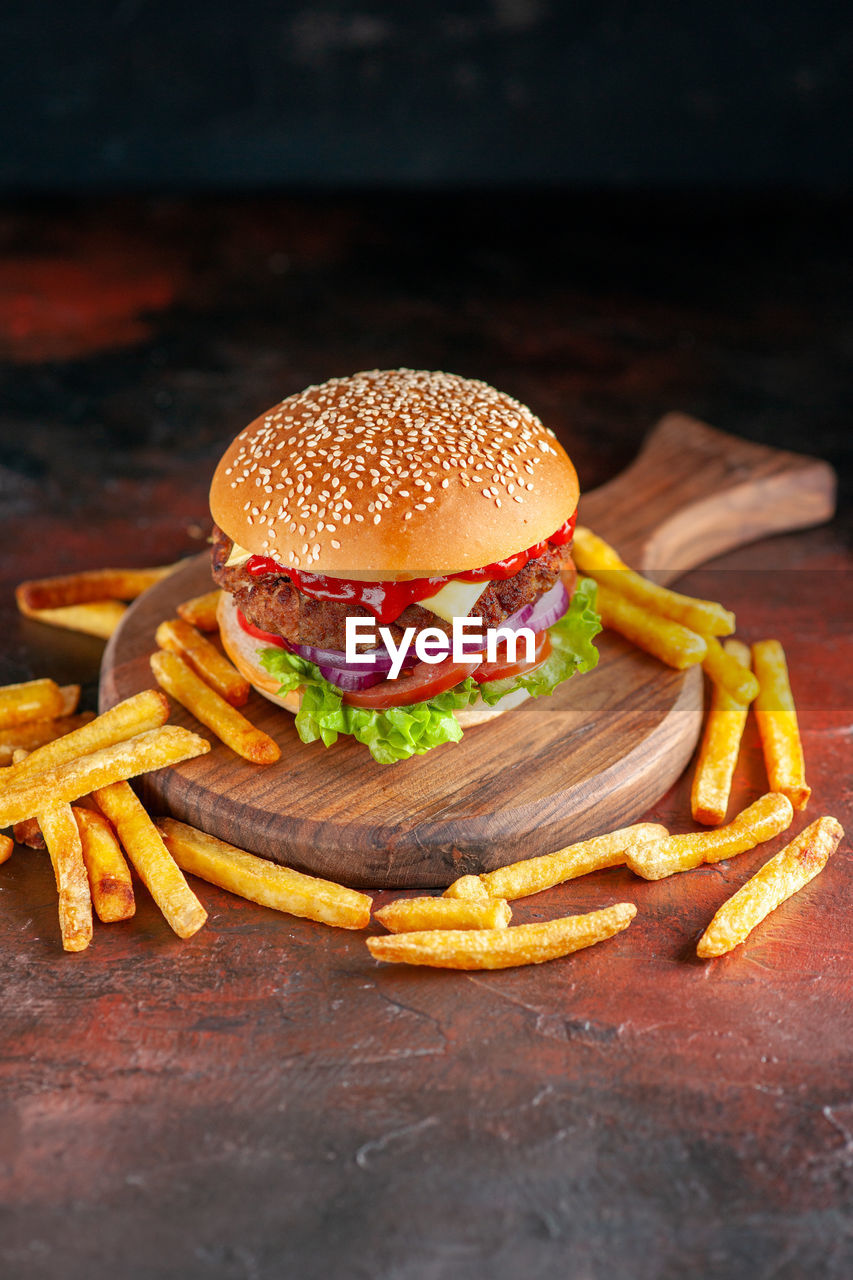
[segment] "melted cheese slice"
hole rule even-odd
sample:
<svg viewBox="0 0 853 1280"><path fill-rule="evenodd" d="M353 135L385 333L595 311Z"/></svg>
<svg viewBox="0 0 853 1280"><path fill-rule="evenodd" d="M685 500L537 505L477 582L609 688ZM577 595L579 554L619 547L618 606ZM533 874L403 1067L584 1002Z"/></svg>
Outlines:
<svg viewBox="0 0 853 1280"><path fill-rule="evenodd" d="M253 553L247 551L234 542L228 558L225 563L225 567L235 567L244 563L250 558Z"/></svg>
<svg viewBox="0 0 853 1280"><path fill-rule="evenodd" d="M433 596L416 601L418 605L429 610L444 620L452 623L454 618L468 616L479 598L491 583L487 581L473 583L457 580L451 580Z"/></svg>

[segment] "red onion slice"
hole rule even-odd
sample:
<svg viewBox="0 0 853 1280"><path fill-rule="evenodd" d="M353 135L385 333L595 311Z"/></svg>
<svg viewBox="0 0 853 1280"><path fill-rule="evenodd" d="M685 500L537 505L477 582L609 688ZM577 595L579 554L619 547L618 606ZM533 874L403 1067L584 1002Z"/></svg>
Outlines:
<svg viewBox="0 0 853 1280"><path fill-rule="evenodd" d="M326 680L345 691L357 691L365 689L385 679L385 673L381 671L365 671L357 672L323 664L318 664L320 673Z"/></svg>
<svg viewBox="0 0 853 1280"><path fill-rule="evenodd" d="M534 633L538 633L552 626L565 614L570 602L568 592L562 581L558 580L553 587L536 601L525 605L498 626L515 630L523 626L529 627Z"/></svg>

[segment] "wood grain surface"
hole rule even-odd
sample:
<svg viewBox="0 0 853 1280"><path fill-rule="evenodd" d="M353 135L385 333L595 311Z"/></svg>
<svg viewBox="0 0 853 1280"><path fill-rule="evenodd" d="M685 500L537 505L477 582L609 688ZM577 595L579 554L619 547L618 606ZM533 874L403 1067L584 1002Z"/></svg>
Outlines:
<svg viewBox="0 0 853 1280"><path fill-rule="evenodd" d="M599 637L600 662L595 671L570 679L549 698L532 700L497 720L465 731L462 741L391 766L375 764L364 746L344 736L331 748L300 742L290 715L253 693L247 716L279 742L283 758L271 766L250 765L214 738L211 754L140 778L145 803L263 856L359 887L443 887L459 874L484 871L542 853L632 821L659 799L685 767L695 747L701 720L702 684L699 668L679 674L612 634ZM625 475L583 499L582 517L611 538L640 566L652 560L667 578L718 549L792 523L826 519L832 510L833 473L825 464L738 440L679 414L670 414L653 430L642 454ZM101 682L102 710L152 684L149 659L158 622L173 615L178 603L209 588L209 560L204 554L148 592L132 607L105 652ZM176 706L174 720L198 728L191 715Z"/></svg>

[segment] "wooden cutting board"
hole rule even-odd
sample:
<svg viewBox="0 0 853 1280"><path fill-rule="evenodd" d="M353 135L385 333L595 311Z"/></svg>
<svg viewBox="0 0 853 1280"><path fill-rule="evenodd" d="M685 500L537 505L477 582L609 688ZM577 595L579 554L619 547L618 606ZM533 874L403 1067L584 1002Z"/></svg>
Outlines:
<svg viewBox="0 0 853 1280"><path fill-rule="evenodd" d="M531 701L495 721L465 731L462 741L395 765L377 765L363 745L342 738L332 749L300 743L290 715L254 693L245 713L281 744L282 760L274 766L251 766L214 739L210 755L140 778L139 792L152 812L168 813L262 856L358 887L441 887L465 872L478 872L555 849L604 830L631 822L655 803L684 769L696 745L702 714L702 671L673 672L612 634L599 636L600 663L592 673L571 679L551 697ZM835 474L824 462L738 440L681 414L669 414L654 428L636 461L622 475L581 499L580 519L615 544L628 562L664 582L724 551L770 533L817 524L831 517L834 508ZM104 653L100 694L101 710L153 683L148 663L158 622L173 615L178 602L211 588L206 553L151 589L132 606ZM197 729L199 725L177 705L172 720Z"/></svg>

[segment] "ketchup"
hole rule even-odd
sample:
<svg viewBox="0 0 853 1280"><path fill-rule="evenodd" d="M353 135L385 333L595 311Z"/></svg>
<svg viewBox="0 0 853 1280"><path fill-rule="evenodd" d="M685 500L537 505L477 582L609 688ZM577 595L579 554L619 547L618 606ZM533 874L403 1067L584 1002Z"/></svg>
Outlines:
<svg viewBox="0 0 853 1280"><path fill-rule="evenodd" d="M397 581L360 581L286 568L269 556L252 555L246 563L246 571L255 578L269 574L286 575L304 595L317 599L349 603L366 608L375 616L380 625L387 625L396 620L409 605L434 595L453 579L469 582L504 580L515 575L531 560L543 555L549 543L560 546L570 543L573 536L577 511L548 538L511 556L483 567L448 575Z"/></svg>

